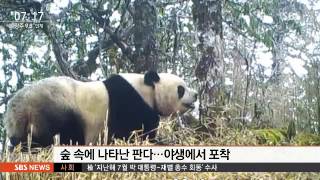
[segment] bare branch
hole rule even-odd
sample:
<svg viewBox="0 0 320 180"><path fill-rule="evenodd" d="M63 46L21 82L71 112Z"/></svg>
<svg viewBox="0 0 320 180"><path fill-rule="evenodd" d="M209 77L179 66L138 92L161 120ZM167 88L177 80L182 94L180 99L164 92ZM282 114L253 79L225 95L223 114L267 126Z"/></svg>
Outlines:
<svg viewBox="0 0 320 180"><path fill-rule="evenodd" d="M50 25L48 22L44 22L43 32L44 32L52 43L54 53L57 61L61 70L64 75L69 76L76 79L79 79L77 75L74 73L70 67L69 63L67 62L68 58L67 52L64 49L59 42L59 41L55 34L56 30L54 26ZM49 20L50 18L45 12L44 16L44 20Z"/></svg>
<svg viewBox="0 0 320 180"><path fill-rule="evenodd" d="M81 0L82 3L85 8L88 9L92 16L98 23L99 26L104 29L106 33L108 33L112 41L120 48L122 52L129 60L133 62L134 61L132 53L132 49L126 43L121 40L122 38L107 24L109 24L106 19L102 18L102 16L97 13L97 11L92 8L86 1L87 0Z"/></svg>
<svg viewBox="0 0 320 180"><path fill-rule="evenodd" d="M14 93L11 94L5 97L4 96L0 102L0 106L4 105L2 104L7 104L10 99L16 94Z"/></svg>

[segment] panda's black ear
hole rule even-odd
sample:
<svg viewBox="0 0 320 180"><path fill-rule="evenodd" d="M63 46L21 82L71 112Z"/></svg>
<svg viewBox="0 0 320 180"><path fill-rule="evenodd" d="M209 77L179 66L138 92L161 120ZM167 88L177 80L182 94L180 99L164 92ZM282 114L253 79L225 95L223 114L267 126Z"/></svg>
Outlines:
<svg viewBox="0 0 320 180"><path fill-rule="evenodd" d="M153 71L149 71L145 74L144 78L144 82L146 85L154 87L154 83L159 82L160 78L157 72Z"/></svg>

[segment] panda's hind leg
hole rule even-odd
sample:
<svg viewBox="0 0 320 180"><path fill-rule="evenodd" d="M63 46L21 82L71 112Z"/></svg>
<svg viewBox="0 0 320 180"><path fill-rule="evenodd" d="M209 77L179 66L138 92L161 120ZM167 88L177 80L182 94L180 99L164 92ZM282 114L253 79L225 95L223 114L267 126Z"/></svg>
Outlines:
<svg viewBox="0 0 320 180"><path fill-rule="evenodd" d="M42 132L42 136L41 134L36 140L40 142L40 144L44 145L48 143L53 145L53 139L54 135L59 134L60 136L60 144L62 144L69 145L71 141L73 145L74 144L84 145L85 141L84 134L84 130L83 121L81 115L71 108L66 108L58 107L55 109L50 109L52 110L44 109L43 108L42 113L45 117L47 124L41 125L44 127L51 130L51 132Z"/></svg>

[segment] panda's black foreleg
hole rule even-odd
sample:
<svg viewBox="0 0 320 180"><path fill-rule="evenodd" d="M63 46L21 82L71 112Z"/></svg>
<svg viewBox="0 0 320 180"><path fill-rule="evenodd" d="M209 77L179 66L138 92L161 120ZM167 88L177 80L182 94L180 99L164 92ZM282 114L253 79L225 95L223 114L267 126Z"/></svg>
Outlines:
<svg viewBox="0 0 320 180"><path fill-rule="evenodd" d="M144 140L148 137L151 141L155 139L157 133L157 129L159 125L160 117L157 115L155 115L151 117L145 119L144 123L143 140Z"/></svg>

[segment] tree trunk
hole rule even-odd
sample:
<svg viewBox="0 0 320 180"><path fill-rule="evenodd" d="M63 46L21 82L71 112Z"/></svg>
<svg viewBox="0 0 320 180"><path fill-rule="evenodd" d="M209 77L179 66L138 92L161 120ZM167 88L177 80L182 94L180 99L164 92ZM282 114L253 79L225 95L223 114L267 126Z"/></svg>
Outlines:
<svg viewBox="0 0 320 180"><path fill-rule="evenodd" d="M223 44L222 21L222 16L221 11L222 5L222 1L218 0L193 0L193 10L192 8L194 22L195 22L197 29L199 41L198 47L200 52L200 59L196 67L195 74L197 78L201 83L201 87L200 92L204 92L203 97L200 93L200 101L205 99L204 105L210 104L219 105L223 104L223 79L222 75L223 73Z"/></svg>
<svg viewBox="0 0 320 180"><path fill-rule="evenodd" d="M316 85L315 89L316 97L316 109L317 113L316 118L317 116L318 126L317 133L320 134L320 80L319 73L320 69L319 66L319 62L316 61L314 62L315 66L315 77Z"/></svg>
<svg viewBox="0 0 320 180"><path fill-rule="evenodd" d="M156 40L155 33L157 22L157 14L155 4L156 0L136 0L134 3L134 7L135 9L133 17L134 29L134 44L135 48L134 57L134 68L133 66L134 72L138 73L143 72L147 70L157 70L157 61L156 44Z"/></svg>

